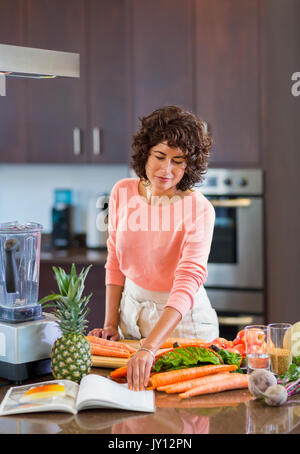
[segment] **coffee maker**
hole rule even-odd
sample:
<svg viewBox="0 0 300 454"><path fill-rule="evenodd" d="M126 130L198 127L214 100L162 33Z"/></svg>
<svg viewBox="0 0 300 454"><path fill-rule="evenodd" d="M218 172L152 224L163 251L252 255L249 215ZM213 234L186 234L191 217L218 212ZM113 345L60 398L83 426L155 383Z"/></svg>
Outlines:
<svg viewBox="0 0 300 454"><path fill-rule="evenodd" d="M28 222L23 225L15 222L0 223L0 377L8 379L18 385L24 380L38 376L51 373L51 363L50 359L51 347L60 334L54 315L42 312L42 307L38 302L40 252L42 225L37 223Z"/></svg>

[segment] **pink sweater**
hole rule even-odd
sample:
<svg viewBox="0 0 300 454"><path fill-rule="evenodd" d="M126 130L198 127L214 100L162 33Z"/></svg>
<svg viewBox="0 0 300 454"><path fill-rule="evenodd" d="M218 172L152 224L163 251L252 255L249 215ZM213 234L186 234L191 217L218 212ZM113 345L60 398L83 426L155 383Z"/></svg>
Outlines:
<svg viewBox="0 0 300 454"><path fill-rule="evenodd" d="M112 188L109 204L109 237L107 243L108 254L105 266L106 270L106 276L105 283L124 286L126 276L143 289L170 293L168 300L166 305L174 308L181 313L182 317L192 308L194 297L202 284L206 281L207 273L207 263L211 245L215 219L215 211L210 202L197 190L175 202L168 205L149 205L143 197L139 195L138 188L139 178L126 178L117 182Z"/></svg>

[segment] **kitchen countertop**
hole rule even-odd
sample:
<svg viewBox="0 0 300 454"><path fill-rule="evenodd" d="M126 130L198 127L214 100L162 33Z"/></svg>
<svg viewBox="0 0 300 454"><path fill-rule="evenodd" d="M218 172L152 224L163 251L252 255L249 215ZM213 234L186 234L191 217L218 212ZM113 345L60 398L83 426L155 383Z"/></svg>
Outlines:
<svg viewBox="0 0 300 454"><path fill-rule="evenodd" d="M104 265L107 257L107 247L97 248L88 248L85 246L86 242L86 234L78 234L73 238L72 243L69 248L57 248L53 247L52 238L51 234L44 233L42 235L40 257L41 263L46 263L69 264L73 262L80 264L92 263L96 265Z"/></svg>
<svg viewBox="0 0 300 454"><path fill-rule="evenodd" d="M289 403L279 407L269 407L259 401L253 400L247 390L234 390L207 396L194 397L183 401L175 395L169 395L159 392L155 392L156 404L156 413L144 413L119 410L101 409L86 410L73 415L67 413L51 412L26 414L0 417L0 434L125 434L179 434L281 434L285 433L300 434L300 399L296 395ZM107 369L93 368L91 373L107 376L111 370ZM51 375L22 383L24 384L54 379ZM2 400L10 385L0 387L0 400ZM0 384L5 382L4 378L0 380ZM291 404L297 400L298 404Z"/></svg>
<svg viewBox="0 0 300 454"><path fill-rule="evenodd" d="M107 248L99 249L90 249L82 247L74 248L64 249L42 250L40 254L40 259L41 263L58 263L59 265L68 264L74 262L77 264L83 264L92 263L95 265L104 265L106 261L107 255Z"/></svg>

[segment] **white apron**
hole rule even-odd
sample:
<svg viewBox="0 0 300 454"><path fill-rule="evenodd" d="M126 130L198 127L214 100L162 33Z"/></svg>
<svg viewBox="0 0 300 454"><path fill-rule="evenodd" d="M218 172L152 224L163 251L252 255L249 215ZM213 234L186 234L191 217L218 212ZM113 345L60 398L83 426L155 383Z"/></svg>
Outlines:
<svg viewBox="0 0 300 454"><path fill-rule="evenodd" d="M119 332L121 339L139 339L147 337L158 320L168 299L170 292L163 292L146 290L139 286L129 279L126 278L119 309ZM195 295L193 308L189 310L169 337L188 338L198 338L203 339L209 342L219 336L219 329L216 311L212 308L203 284Z"/></svg>

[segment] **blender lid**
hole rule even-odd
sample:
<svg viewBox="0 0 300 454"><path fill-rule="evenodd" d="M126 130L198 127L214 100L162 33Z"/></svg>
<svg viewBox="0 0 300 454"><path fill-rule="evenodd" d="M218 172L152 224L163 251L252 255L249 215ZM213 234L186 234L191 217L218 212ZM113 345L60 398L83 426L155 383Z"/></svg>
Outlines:
<svg viewBox="0 0 300 454"><path fill-rule="evenodd" d="M14 234L19 233L27 233L40 232L43 230L43 226L41 224L33 222L26 222L25 224L21 224L17 221L11 221L13 222L0 223L0 233L10 233Z"/></svg>

